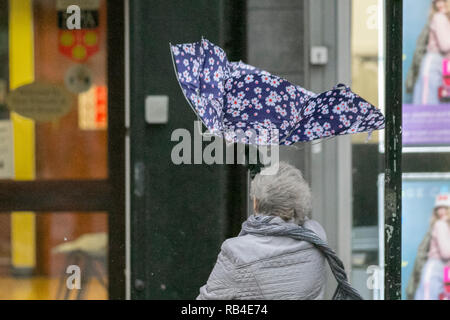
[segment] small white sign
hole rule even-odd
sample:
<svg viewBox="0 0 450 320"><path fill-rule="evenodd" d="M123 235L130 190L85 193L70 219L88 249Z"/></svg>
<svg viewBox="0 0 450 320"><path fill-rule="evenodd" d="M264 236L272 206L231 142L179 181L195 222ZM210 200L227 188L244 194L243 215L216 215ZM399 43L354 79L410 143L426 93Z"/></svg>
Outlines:
<svg viewBox="0 0 450 320"><path fill-rule="evenodd" d="M311 56L310 58L311 64L316 65L324 65L328 63L328 52L327 47L323 46L313 46L311 49Z"/></svg>
<svg viewBox="0 0 450 320"><path fill-rule="evenodd" d="M14 152L13 143L13 131L12 124L11 120L0 120L0 179L10 179L14 178L14 157L13 150Z"/></svg>
<svg viewBox="0 0 450 320"><path fill-rule="evenodd" d="M169 97L165 95L152 95L146 97L145 104L145 119L148 124L163 124L168 122L169 110Z"/></svg>

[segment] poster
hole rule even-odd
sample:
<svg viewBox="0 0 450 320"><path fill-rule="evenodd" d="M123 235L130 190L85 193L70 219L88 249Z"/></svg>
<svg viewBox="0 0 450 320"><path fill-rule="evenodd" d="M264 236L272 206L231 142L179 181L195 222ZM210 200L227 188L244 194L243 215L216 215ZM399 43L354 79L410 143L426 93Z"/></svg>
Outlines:
<svg viewBox="0 0 450 320"><path fill-rule="evenodd" d="M413 151L450 151L450 6L447 1L441 0L436 1L428 0L405 0L403 14L403 106L403 147L422 147L426 149Z"/></svg>
<svg viewBox="0 0 450 320"><path fill-rule="evenodd" d="M450 286L446 284L446 274L448 266L444 264L433 271L433 265L430 270L426 265L427 261L431 261L430 256L434 257L431 246L428 232L432 232L438 217L437 209L447 205L446 217L441 218L450 220L450 172L448 173L403 173L402 192L402 277L401 292L403 300L412 299L423 300L425 290L423 285L429 274L434 274L434 279L437 279L437 286L433 290L438 292L435 297L437 301L441 295L447 292L450 298ZM383 206L384 200L384 183L379 183L379 208L380 268L384 263L384 210ZM379 182L385 181L382 173L379 177ZM448 239L450 239L450 234L447 234ZM433 299L433 294L428 297Z"/></svg>

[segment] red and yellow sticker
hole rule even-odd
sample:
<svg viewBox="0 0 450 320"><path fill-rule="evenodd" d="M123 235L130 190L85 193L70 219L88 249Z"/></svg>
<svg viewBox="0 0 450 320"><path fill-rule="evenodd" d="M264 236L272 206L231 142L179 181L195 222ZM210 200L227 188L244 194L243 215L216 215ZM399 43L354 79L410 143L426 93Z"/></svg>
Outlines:
<svg viewBox="0 0 450 320"><path fill-rule="evenodd" d="M59 51L64 55L76 62L80 63L84 62L99 51L99 29L82 29L80 30L59 30Z"/></svg>

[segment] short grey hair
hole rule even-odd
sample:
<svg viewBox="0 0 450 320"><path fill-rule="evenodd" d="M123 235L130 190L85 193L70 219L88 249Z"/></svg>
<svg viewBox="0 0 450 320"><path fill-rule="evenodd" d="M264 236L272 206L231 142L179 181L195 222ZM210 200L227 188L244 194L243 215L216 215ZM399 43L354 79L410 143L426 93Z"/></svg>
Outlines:
<svg viewBox="0 0 450 320"><path fill-rule="evenodd" d="M306 217L311 218L312 202L312 198L311 191L308 184L304 179L300 170L285 162L280 162L278 170L276 174L268 175L264 175L264 170L259 174L256 175L251 184L251 197L256 200L256 213L260 214L278 216L286 221L293 220L299 224L303 224Z"/></svg>

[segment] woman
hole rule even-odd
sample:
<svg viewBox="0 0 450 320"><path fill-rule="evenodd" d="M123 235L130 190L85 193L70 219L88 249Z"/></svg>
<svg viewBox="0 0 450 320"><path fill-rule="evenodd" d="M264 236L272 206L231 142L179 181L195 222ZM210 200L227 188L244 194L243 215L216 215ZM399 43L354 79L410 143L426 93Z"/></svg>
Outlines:
<svg viewBox="0 0 450 320"><path fill-rule="evenodd" d="M448 0L433 0L430 16L429 17L428 40L425 54L421 61L419 75L418 79L414 86L413 103L419 105L426 105L439 104L438 90L442 83L442 66L444 57L450 57L450 13Z"/></svg>
<svg viewBox="0 0 450 320"><path fill-rule="evenodd" d="M238 237L226 240L223 244L216 264L205 286L200 289L200 294L196 299L292 299L323 299L326 279L325 260L329 262L333 272L338 280L339 286L334 298L339 299L361 299L358 293L348 284L342 263L327 245L325 232L319 223L310 218L311 206L311 192L300 171L289 164L281 162L275 175L265 175L268 171L263 171L255 176L251 185L251 194L255 213L243 225L242 231Z"/></svg>
<svg viewBox="0 0 450 320"><path fill-rule="evenodd" d="M450 194L442 194L437 196L435 207L433 211L431 226L431 239L427 257L429 257L422 270L420 283L415 295L415 300L438 300L440 295L444 290L443 275L445 265L450 262Z"/></svg>

